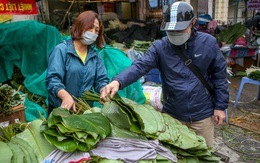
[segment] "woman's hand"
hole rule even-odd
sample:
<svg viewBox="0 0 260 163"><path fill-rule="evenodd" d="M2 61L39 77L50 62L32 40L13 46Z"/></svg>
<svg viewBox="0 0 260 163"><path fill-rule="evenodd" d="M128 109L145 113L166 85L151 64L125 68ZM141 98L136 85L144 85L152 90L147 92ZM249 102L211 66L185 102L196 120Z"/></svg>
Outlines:
<svg viewBox="0 0 260 163"><path fill-rule="evenodd" d="M72 97L68 92L63 89L58 92L58 96L62 101L61 106L59 106L68 110L72 109L75 113L76 112L76 108L74 99Z"/></svg>

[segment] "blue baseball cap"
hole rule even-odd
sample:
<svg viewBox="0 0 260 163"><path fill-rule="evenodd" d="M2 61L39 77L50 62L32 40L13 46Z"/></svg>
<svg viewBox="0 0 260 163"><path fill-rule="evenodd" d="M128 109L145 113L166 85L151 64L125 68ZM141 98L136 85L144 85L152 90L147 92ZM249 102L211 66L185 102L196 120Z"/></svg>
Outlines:
<svg viewBox="0 0 260 163"><path fill-rule="evenodd" d="M212 22L212 18L209 14L206 14L198 16L198 19L197 20L199 24L203 25L210 22L211 20Z"/></svg>

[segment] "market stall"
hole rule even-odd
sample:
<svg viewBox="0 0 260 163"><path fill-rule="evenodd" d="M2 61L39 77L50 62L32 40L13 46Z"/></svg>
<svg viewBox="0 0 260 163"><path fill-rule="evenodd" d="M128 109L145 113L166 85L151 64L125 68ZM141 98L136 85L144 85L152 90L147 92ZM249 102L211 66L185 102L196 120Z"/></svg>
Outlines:
<svg viewBox="0 0 260 163"><path fill-rule="evenodd" d="M257 47L239 46L238 47L235 46L230 48L230 49L231 50L226 53L225 54L227 58L228 62L232 62L232 66L231 66L233 69L233 71L236 75L236 72L240 71L244 71L248 68L252 66L258 65L257 64L258 55L258 51Z"/></svg>

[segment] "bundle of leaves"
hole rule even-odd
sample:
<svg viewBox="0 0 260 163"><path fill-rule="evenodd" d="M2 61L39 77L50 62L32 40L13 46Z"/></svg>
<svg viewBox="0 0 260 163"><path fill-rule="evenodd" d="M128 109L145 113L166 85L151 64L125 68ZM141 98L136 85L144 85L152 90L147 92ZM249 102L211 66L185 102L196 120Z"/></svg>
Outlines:
<svg viewBox="0 0 260 163"><path fill-rule="evenodd" d="M232 44L245 33L246 29L244 25L240 22L226 28L219 33L217 37L217 41L220 42L226 42L228 44Z"/></svg>
<svg viewBox="0 0 260 163"><path fill-rule="evenodd" d="M93 113L92 112L85 114L72 114L67 110L63 108L55 108L49 116L47 120L42 123L41 127L41 131L44 136L48 142L56 147L61 150L67 152L72 152L78 150L85 152L90 150L96 146L99 141L103 139L109 134L110 134L111 130L110 124L108 120L101 112L97 112Z"/></svg>
<svg viewBox="0 0 260 163"><path fill-rule="evenodd" d="M140 51L144 53L146 52L148 48L152 45L152 41L146 41L134 40L132 44L132 46L135 50Z"/></svg>
<svg viewBox="0 0 260 163"><path fill-rule="evenodd" d="M1 84L0 82L0 114L12 114L13 112L12 108L19 105L24 103L26 98L26 94L21 95L17 90L13 89L10 85L6 84Z"/></svg>
<svg viewBox="0 0 260 163"><path fill-rule="evenodd" d="M211 149L207 147L205 139L201 136L198 135L180 122L167 114L158 111L148 104L143 104L141 105L129 99L123 99L116 94L115 97L111 99L111 103L105 103L101 111L109 120L111 124L112 128L111 134L109 136L121 137L126 138L138 138L142 139L153 140L157 139L166 147L172 151L178 158L178 162L219 162L220 158L215 156L211 153ZM89 100L100 100L99 96L92 94L92 96L90 92L84 92L82 98Z"/></svg>
<svg viewBox="0 0 260 163"><path fill-rule="evenodd" d="M12 78L10 81L4 82L7 84L11 85L13 89L19 90L20 91L27 95L27 97L29 100L34 102L41 106L42 108L47 109L46 102L46 97L35 94L28 90L23 83L24 83L25 78L22 74L20 69L16 66L14 66Z"/></svg>
<svg viewBox="0 0 260 163"><path fill-rule="evenodd" d="M7 126L0 126L0 141L7 142L9 142L12 138L13 137L17 134L23 132L26 128L27 124L26 123L18 122L19 123L14 123Z"/></svg>
<svg viewBox="0 0 260 163"><path fill-rule="evenodd" d="M41 133L40 132L40 127L43 121L43 120L38 119L33 121L29 124L25 123L17 123L10 125L7 127L0 128L1 129L0 131L4 134L0 138L3 141L0 141L0 162L6 162L19 163L21 162L34 163L43 161L45 157L52 152L55 148L55 147L48 143Z"/></svg>
<svg viewBox="0 0 260 163"><path fill-rule="evenodd" d="M256 70L252 72L248 75L249 78L260 81L260 70Z"/></svg>
<svg viewBox="0 0 260 163"><path fill-rule="evenodd" d="M251 67L246 69L246 73L248 77L254 80L256 80L260 81L260 67L252 66Z"/></svg>

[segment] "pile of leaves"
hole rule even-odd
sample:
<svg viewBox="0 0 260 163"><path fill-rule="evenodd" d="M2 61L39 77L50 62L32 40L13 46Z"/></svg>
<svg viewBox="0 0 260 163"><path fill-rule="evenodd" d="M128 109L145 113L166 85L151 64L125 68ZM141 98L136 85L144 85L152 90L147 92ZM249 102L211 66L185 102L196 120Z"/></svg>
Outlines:
<svg viewBox="0 0 260 163"><path fill-rule="evenodd" d="M12 114L13 112L12 108L19 105L24 103L26 98L26 94L20 94L19 91L16 90L11 87L10 85L6 84L1 84L0 82L0 114L5 114L3 115Z"/></svg>
<svg viewBox="0 0 260 163"><path fill-rule="evenodd" d="M0 154L1 156L0 161L9 162L42 162L53 150L58 149L65 152L72 152L77 151L88 152L97 146L99 142L107 137L130 138L145 140L158 140L161 144L167 148L178 158L178 162L192 162L196 163L207 162L219 162L220 158L213 155L211 150L207 146L204 138L198 135L180 122L167 114L155 110L151 105L145 104L141 105L129 99L123 98L116 95L110 103L106 102L103 108L93 107L86 107L85 111L81 110L78 114L72 113L63 108L55 108L47 120L33 120L24 131L14 135L12 129L8 129L10 134L5 134L4 138L0 138ZM85 92L82 97L81 103L85 101L100 101L99 95L89 92ZM101 162L106 159L97 156L91 155L92 161ZM154 160L142 160L140 161L157 162L158 157ZM124 163L120 160L106 160L109 161L115 161L119 163ZM168 160L164 158L164 162L172 162Z"/></svg>
<svg viewBox="0 0 260 163"><path fill-rule="evenodd" d="M249 78L260 81L260 67L252 66L251 67L246 69L246 73Z"/></svg>
<svg viewBox="0 0 260 163"><path fill-rule="evenodd" d="M43 161L48 155L50 153L56 148L47 142L46 140L40 132L40 127L43 121L38 119L33 121L29 124L23 123L18 123L12 124L6 127L0 127L0 131L2 134L2 136L0 136L0 156L1 154L0 162L4 162L9 163L9 162L16 163L24 162L31 163L35 163Z"/></svg>
<svg viewBox="0 0 260 163"><path fill-rule="evenodd" d="M72 152L76 150L84 151L88 151L95 147L98 142L106 137L111 131L109 122L105 116L99 112L90 114L72 114L67 110L63 108L55 108L49 116L47 120L42 123L41 127L41 131L48 142L56 147L61 150L67 152Z"/></svg>
<svg viewBox="0 0 260 163"><path fill-rule="evenodd" d="M247 77L251 79L260 81L260 67L252 66L248 68L244 71L238 71L236 75L236 76L240 78L245 77Z"/></svg>
<svg viewBox="0 0 260 163"><path fill-rule="evenodd" d="M178 162L219 162L220 158L216 157L211 153L211 149L207 147L205 139L201 136L198 135L180 122L167 114L158 111L148 104L143 104L141 105L129 99L123 99L116 94L110 103L105 103L101 111L109 120L112 126L111 134L108 136L124 137L125 135L128 139L130 135L143 139L152 140L158 139L163 145L172 151L178 158ZM98 95L92 94L89 92L84 92L82 98L86 100L92 100L99 101L100 99ZM118 133L121 131L122 135ZM118 129L115 132L114 129Z"/></svg>
<svg viewBox="0 0 260 163"><path fill-rule="evenodd" d="M217 36L217 38L216 36L218 42L226 42L228 44L232 44L245 33L246 29L244 25L240 22L226 28L220 32Z"/></svg>
<svg viewBox="0 0 260 163"><path fill-rule="evenodd" d="M135 50L140 51L144 53L145 53L150 46L151 46L153 41L146 41L134 40L132 44L132 46Z"/></svg>
<svg viewBox="0 0 260 163"><path fill-rule="evenodd" d="M21 72L21 70L16 66L14 66L14 73L13 71L12 79L4 83L11 85L9 86L12 86L12 88L20 91L27 95L27 97L29 100L34 102L41 106L41 107L46 109L47 108L46 103L46 97L35 94L31 92L25 87L23 83L25 79Z"/></svg>

